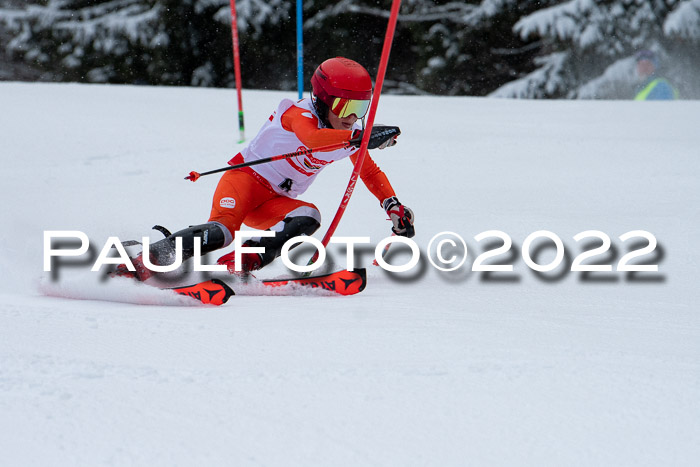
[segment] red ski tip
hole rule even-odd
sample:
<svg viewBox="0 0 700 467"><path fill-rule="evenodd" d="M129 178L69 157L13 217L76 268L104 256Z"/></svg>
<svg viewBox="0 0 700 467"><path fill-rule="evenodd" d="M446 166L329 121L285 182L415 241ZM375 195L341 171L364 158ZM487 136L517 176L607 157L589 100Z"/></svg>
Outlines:
<svg viewBox="0 0 700 467"><path fill-rule="evenodd" d="M204 304L208 304L220 306L227 302L229 298L235 294L233 290L223 281L216 279L211 280L188 286L182 286L173 289L176 293L194 298Z"/></svg>
<svg viewBox="0 0 700 467"><path fill-rule="evenodd" d="M342 295L354 295L364 290L367 282L366 269L360 268L353 271L344 270L320 276L313 276L304 278L273 280L263 280L264 285L270 287L278 287L293 284L317 288Z"/></svg>
<svg viewBox="0 0 700 467"><path fill-rule="evenodd" d="M191 171L189 175L184 179L189 180L193 182L197 181L200 176L201 176L198 172L192 171Z"/></svg>

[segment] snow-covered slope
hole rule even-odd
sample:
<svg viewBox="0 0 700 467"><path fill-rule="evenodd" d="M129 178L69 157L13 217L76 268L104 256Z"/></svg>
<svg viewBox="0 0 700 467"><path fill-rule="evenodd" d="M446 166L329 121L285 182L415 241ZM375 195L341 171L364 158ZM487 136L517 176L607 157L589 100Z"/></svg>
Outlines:
<svg viewBox="0 0 700 467"><path fill-rule="evenodd" d="M403 133L398 146L372 155L388 175L401 200L416 211L416 242L425 256L432 237L447 230L463 236L470 252L466 263L454 272L440 272L426 260L409 273L389 274L371 265L371 251L357 256L370 270L367 290L354 297L238 296L221 308L193 307L166 293L131 284L99 283L88 262L60 268L57 281L42 271L44 230L81 230L90 237L96 254L109 236L138 239L158 223L174 229L206 221L217 176L206 177L193 184L182 180L189 171L219 168L239 149L233 90L0 83L2 225L0 243L0 459L6 465L694 465L700 456L700 335L699 292L700 165L697 126L700 102L536 102L493 99L383 96L377 121L400 125ZM386 217L365 187L359 185L336 236L369 236L374 246L391 232ZM561 267L538 275L525 262L521 254L527 235L545 229L560 237L567 252ZM338 206L352 166L340 162L326 169L304 199L316 203L326 218L319 239ZM497 229L512 237L513 249L496 259L514 266L513 272L485 274L471 271L474 260L495 239L475 241L476 234ZM632 275L614 270L638 238L623 242L618 236L635 229L653 233L658 247L637 262L659 264L659 271ZM572 237L590 229L609 235L613 249L595 259L613 266L613 272L588 274L566 270L577 255L598 245ZM249 139L286 93L246 91L244 101ZM554 249L537 242L528 250L540 265L554 259ZM276 263L260 275L275 276L286 271ZM342 262L342 250L329 250L336 262ZM73 300L54 296L78 296L100 300ZM446 248L445 258L459 250Z"/></svg>

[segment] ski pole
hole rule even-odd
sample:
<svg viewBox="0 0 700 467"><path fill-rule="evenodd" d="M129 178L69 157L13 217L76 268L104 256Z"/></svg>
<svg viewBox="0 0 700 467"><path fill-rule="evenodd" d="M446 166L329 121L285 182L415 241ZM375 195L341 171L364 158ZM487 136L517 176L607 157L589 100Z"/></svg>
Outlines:
<svg viewBox="0 0 700 467"><path fill-rule="evenodd" d="M392 244L393 243L387 243L382 252L381 257L382 259L386 258L387 255ZM379 266L378 260L376 258L373 262L374 267L375 266ZM392 233L392 237L393 237L397 234Z"/></svg>
<svg viewBox="0 0 700 467"><path fill-rule="evenodd" d="M279 155L244 163L229 166L207 172L199 173L195 171L191 171L189 175L184 178L193 182L194 182L202 176L242 168L289 158L298 156L307 155L318 152L328 151L350 147L350 140L341 142L315 148L304 148L290 153Z"/></svg>

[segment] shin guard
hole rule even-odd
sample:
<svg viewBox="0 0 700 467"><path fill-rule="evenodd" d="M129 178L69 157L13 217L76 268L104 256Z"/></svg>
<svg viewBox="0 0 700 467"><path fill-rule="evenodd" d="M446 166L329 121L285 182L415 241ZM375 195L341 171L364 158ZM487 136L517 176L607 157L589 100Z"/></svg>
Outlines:
<svg viewBox="0 0 700 467"><path fill-rule="evenodd" d="M303 235L311 236L320 226L320 222L315 218L308 216L295 216L286 218L270 230L275 231L276 235L273 237L260 237L246 241L243 245L251 247L265 247L265 253L260 255L262 260L261 268L267 265L281 255L282 248L287 241L292 238ZM276 229L281 227L281 230Z"/></svg>
<svg viewBox="0 0 700 467"><path fill-rule="evenodd" d="M231 240L231 235L226 228L217 222L208 222L210 223L192 226L174 233L150 246L150 254L154 263L158 265L164 265L171 264L175 257L176 238L182 238L182 258L183 262L194 256L194 245L195 239L200 239L201 249L201 254L204 255L208 253L219 249L227 245Z"/></svg>

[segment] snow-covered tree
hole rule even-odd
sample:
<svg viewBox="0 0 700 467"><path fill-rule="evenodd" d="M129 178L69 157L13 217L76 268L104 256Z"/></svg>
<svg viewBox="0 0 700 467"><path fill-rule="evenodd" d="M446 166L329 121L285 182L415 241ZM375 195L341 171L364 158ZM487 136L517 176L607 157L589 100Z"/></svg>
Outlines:
<svg viewBox="0 0 700 467"><path fill-rule="evenodd" d="M6 52L40 69L53 70L55 80L74 80L96 82L134 82L167 84L224 85L231 79L231 50L230 19L229 0L36 0L20 5L6 0L0 9L0 24L4 25L11 37L7 43ZM268 24L276 24L288 16L284 0L238 0L238 25L245 39L260 40L264 29Z"/></svg>
<svg viewBox="0 0 700 467"><path fill-rule="evenodd" d="M133 48L156 50L165 48L168 38L159 19L164 7L156 2L145 2L141 0L119 0L107 2L90 2L70 0L47 0L26 5L24 9L3 9L0 16L7 27L16 34L7 46L7 50L39 68L61 69L67 77L83 78L90 81L108 81L121 65L136 68L141 66L138 59L133 53Z"/></svg>
<svg viewBox="0 0 700 467"><path fill-rule="evenodd" d="M641 49L651 49L660 57L661 71L681 90L681 96L691 97L700 95L695 77L700 70L700 0L617 0L613 1L569 0L537 11L520 19L513 29L523 39L537 39L542 40L544 53L536 59L538 69L500 88L491 95L502 97L585 98L630 98L635 84L634 54Z"/></svg>
<svg viewBox="0 0 700 467"><path fill-rule="evenodd" d="M531 68L531 61L539 46L537 41L524 41L512 33L512 27L521 16L553 1L477 0L463 1L403 0L400 11L390 66L386 83L389 89L412 93L459 94L482 95L517 76L518 70ZM333 37L341 39L335 43L364 63L371 65L377 62L389 12L391 1L361 0L315 1L305 23L305 31L311 36L327 35L329 41ZM336 32L347 24L353 25L346 37ZM311 45L311 56L321 59L322 53L317 53Z"/></svg>
<svg viewBox="0 0 700 467"><path fill-rule="evenodd" d="M388 92L484 95L537 98L629 98L635 87L634 54L641 49L653 49L660 58L663 74L676 85L682 97L700 97L700 0L403 0L385 84ZM18 74L28 79L217 86L233 85L229 0L0 0L0 45L10 67L0 65L0 80ZM375 75L382 46L391 0L304 0L304 50L306 83L317 64L328 57L343 55L361 62ZM244 86L257 88L296 89L295 3L289 0L236 0ZM32 68L16 69L18 61Z"/></svg>

